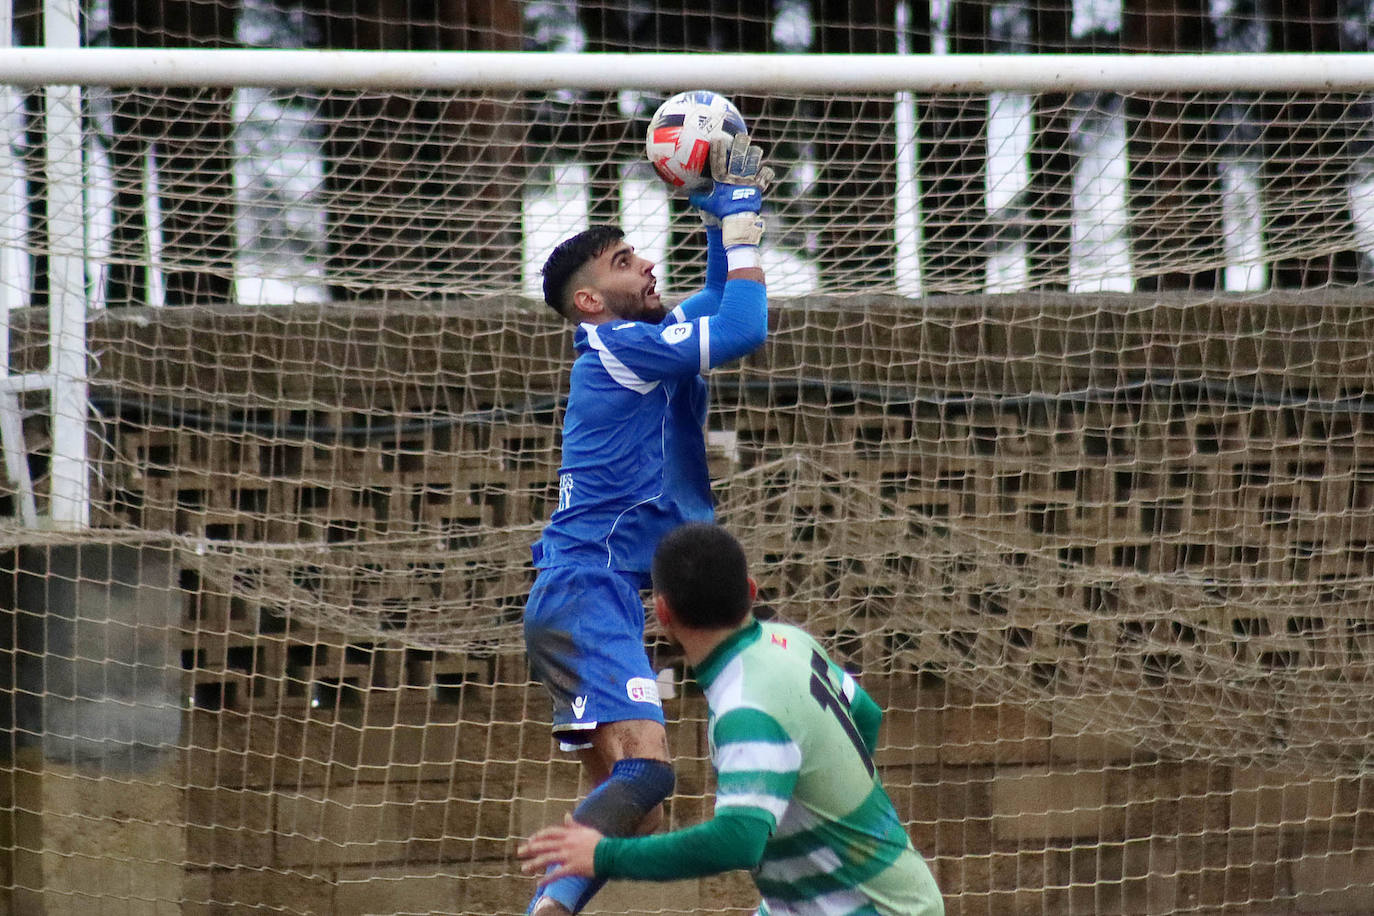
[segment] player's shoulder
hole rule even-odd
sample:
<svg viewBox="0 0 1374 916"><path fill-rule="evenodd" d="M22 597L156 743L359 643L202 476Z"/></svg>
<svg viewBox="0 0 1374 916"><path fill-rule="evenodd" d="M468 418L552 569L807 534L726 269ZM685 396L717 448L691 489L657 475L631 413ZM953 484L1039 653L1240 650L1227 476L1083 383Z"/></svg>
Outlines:
<svg viewBox="0 0 1374 916"><path fill-rule="evenodd" d="M677 345L691 340L699 334L695 321L677 321L670 317L660 324L638 321L626 321L610 322L596 326L587 325L587 343L591 349L615 352L622 349L637 349L649 346L657 348L666 345Z"/></svg>
<svg viewBox="0 0 1374 916"><path fill-rule="evenodd" d="M656 335L660 331L657 325L639 321L626 320L605 323L597 325L585 324L583 326L588 344L594 349L619 342Z"/></svg>
<svg viewBox="0 0 1374 916"><path fill-rule="evenodd" d="M763 622L760 629L760 636L742 654L738 674L740 683L738 694L746 700L765 708L771 708L795 694L809 680L816 643L804 631L792 625Z"/></svg>
<svg viewBox="0 0 1374 916"><path fill-rule="evenodd" d="M809 651L817 651L824 655L824 651L816 639L807 631L796 625L776 620L762 621L762 642L770 646L791 650L795 649L802 654L809 654Z"/></svg>

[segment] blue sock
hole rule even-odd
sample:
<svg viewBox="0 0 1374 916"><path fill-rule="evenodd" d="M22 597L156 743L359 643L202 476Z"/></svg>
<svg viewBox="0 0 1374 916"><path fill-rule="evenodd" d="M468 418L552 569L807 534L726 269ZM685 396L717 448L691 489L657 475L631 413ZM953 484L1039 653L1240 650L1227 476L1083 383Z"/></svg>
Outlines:
<svg viewBox="0 0 1374 916"><path fill-rule="evenodd" d="M645 816L672 793L675 779L671 765L665 762L646 758L626 758L614 763L610 777L590 793L573 811L573 820L591 827L608 836L625 836L633 833ZM546 886L531 902L530 910L541 896L550 896L575 914L581 911L604 883L604 879L578 877L562 878Z"/></svg>
<svg viewBox="0 0 1374 916"><path fill-rule="evenodd" d="M535 904L544 897L550 897L556 900L572 913L579 913L596 893L605 883L605 879L594 879L577 876L571 876L559 879L545 886L537 896L532 900L527 913L532 911Z"/></svg>

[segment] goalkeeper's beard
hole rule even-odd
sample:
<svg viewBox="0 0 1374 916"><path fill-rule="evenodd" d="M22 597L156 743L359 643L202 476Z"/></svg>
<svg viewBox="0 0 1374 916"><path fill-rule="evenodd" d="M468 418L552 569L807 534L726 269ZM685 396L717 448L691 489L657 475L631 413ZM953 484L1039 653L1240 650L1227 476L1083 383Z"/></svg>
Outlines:
<svg viewBox="0 0 1374 916"><path fill-rule="evenodd" d="M612 314L624 320L639 321L657 324L666 317L667 311L660 300L652 301L642 293L635 294L622 291L607 291L603 293L607 309Z"/></svg>

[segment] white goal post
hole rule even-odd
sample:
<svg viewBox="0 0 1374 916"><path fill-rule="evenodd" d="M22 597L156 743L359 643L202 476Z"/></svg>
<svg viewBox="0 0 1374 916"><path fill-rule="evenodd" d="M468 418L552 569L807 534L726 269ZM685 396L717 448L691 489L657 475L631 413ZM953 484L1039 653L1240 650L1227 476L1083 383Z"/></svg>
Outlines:
<svg viewBox="0 0 1374 916"><path fill-rule="evenodd" d="M390 52L233 49L35 48L10 48L0 61L0 84L21 85L73 84L291 88L305 86L346 89L636 89L674 92L685 86L705 85L746 92L970 92L1131 91L1158 92L1262 90L1301 91L1354 91L1374 89L1374 53L997 55L709 54L662 53L646 54L479 52Z"/></svg>

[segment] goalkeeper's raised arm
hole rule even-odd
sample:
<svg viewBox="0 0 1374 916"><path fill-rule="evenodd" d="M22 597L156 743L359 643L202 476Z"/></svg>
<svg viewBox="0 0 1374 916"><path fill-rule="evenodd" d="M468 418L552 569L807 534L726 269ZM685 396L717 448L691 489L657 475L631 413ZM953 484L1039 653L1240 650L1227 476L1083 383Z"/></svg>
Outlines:
<svg viewBox="0 0 1374 916"><path fill-rule="evenodd" d="M708 218L718 221L721 227L721 240L727 257L728 279L744 278L765 282L758 249L766 227L761 215L764 195L773 178L773 169L762 164L762 149L751 143L749 134L737 134L733 138L720 134L713 138L711 146L711 168L713 183L710 189L692 193L688 200Z"/></svg>
<svg viewBox="0 0 1374 916"><path fill-rule="evenodd" d="M759 250L765 227L762 208L767 191L773 180L773 169L762 164L762 148L751 143L748 134L731 136L723 133L713 137L710 161L713 182L710 188L691 194L689 200L700 214L707 238L706 280L704 289L681 303L673 312L680 321L715 314L719 309L728 280L748 280L766 286Z"/></svg>

